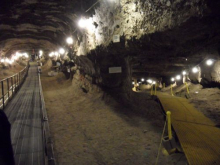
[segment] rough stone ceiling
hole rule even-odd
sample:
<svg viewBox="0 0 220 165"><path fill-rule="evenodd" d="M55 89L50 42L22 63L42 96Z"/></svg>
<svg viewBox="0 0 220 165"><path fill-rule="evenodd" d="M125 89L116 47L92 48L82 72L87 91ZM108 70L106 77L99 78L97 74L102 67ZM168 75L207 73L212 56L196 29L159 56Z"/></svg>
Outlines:
<svg viewBox="0 0 220 165"><path fill-rule="evenodd" d="M45 1L39 0L1 0L0 5L0 56L10 56L14 51L21 50L30 52L34 49L52 50L60 46L64 45L65 40L67 36L71 35L76 27L75 26L77 18L77 13L83 12L88 5L88 7L95 1L90 1L62 0L64 1L56 0L49 0Z"/></svg>
<svg viewBox="0 0 220 165"><path fill-rule="evenodd" d="M207 0L194 0L190 1L180 0L135 0L126 1L121 0L124 6L118 14L114 16L113 10L109 9L97 9L96 14L99 19L106 19L106 22L98 22L98 28L102 31L104 40L108 41L112 36L106 36L115 29L115 33L121 30L121 43L111 43L104 46L103 49L98 49L96 52L103 55L128 56L132 56L132 67L134 74L147 74L170 75L185 68L195 65L207 56L213 56L210 50L218 50L220 46L220 2ZM0 0L0 56L9 56L17 50L25 50L30 52L34 49L42 49L46 51L51 51L61 46L65 45L65 40L67 36L72 35L77 27L77 22L81 13L85 14L85 10L95 3L95 0L82 0L78 1L74 0L49 0L45 1L41 0ZM143 21L136 27L132 25L132 18L135 23L140 17L134 18L139 13L143 14L141 15ZM120 24L118 31L116 26L119 19L125 25ZM166 21L172 23L172 26L166 27ZM140 33L139 32L143 26L147 31ZM160 13L165 14L164 19L160 19ZM136 5L136 9L132 10L128 8ZM114 19L112 27L110 26L112 19ZM219 53L213 53L216 58ZM149 28L145 28L147 24L150 24ZM79 28L77 33L81 34ZM121 20L116 17L123 17ZM199 12L199 15L194 14ZM188 4L192 2L191 6ZM86 13L89 15L92 13ZM136 15L130 15L136 13Z"/></svg>
<svg viewBox="0 0 220 165"><path fill-rule="evenodd" d="M130 48L134 47L132 50L135 55L134 58L134 67L133 65L134 72L138 72L159 73L165 75L169 75L176 71L180 71L184 68L191 67L201 62L205 58L218 58L218 53L210 51L208 49L213 49L218 50L220 47L220 22L219 15L211 16L206 17L201 18L203 19L192 18L186 22L181 25L176 27L171 30L167 30L162 32L158 32L144 37L140 40L136 41L135 44L131 42ZM148 65L144 65L145 62Z"/></svg>

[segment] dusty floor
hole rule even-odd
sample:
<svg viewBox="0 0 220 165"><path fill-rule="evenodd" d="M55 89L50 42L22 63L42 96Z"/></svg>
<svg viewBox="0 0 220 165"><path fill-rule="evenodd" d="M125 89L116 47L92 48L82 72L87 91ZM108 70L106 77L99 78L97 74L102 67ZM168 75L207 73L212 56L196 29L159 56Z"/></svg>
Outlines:
<svg viewBox="0 0 220 165"><path fill-rule="evenodd" d="M25 66L23 66L17 63L14 64L14 65L6 69L0 68L0 80L1 80L8 77L13 75L17 73L22 70Z"/></svg>
<svg viewBox="0 0 220 165"><path fill-rule="evenodd" d="M85 93L75 83L65 79L62 73L55 77L48 77L47 72L51 66L45 65L43 74L42 75L42 80L47 110L48 112L52 137L54 141L56 158L57 162L62 165L83 164L155 164L157 154L157 150L159 146L162 129L164 123L161 119L161 115L157 121L157 119L151 120L146 119L134 114L128 113L122 113L129 111L110 98L103 97L103 92ZM190 85L190 102L200 111L212 120L219 126L220 124L220 92L219 88L204 88L200 85ZM169 156L164 156L160 151L159 164L163 165L178 164L186 164L185 156L181 153L176 153ZM8 77L20 71L24 66L18 65L9 69L0 69L0 79Z"/></svg>
<svg viewBox="0 0 220 165"><path fill-rule="evenodd" d="M216 125L220 126L220 89L218 88L204 88L200 85L193 85L191 86L190 87L190 96L191 94L190 102L200 111L213 121Z"/></svg>
<svg viewBox="0 0 220 165"><path fill-rule="evenodd" d="M14 63L11 67L7 68L1 68L0 66L0 81L17 73L22 70L25 66L21 65L17 63ZM8 82L4 81L4 92L5 94L8 90L7 87L7 83ZM0 98L2 95L2 90L0 90ZM9 86L11 85L11 81L9 81ZM0 83L0 89L2 88Z"/></svg>
<svg viewBox="0 0 220 165"><path fill-rule="evenodd" d="M164 121L156 122L147 120L139 116L129 115L126 113L119 113L129 111L110 98L103 99L103 93L98 91L91 93L84 93L74 81L65 80L64 75L61 73L54 77L47 77L48 66L43 71L41 78L46 105L46 107L48 114L51 134L54 141L55 154L58 164L63 165L71 165L75 164L80 165L95 164L104 164L127 165L132 164L143 165L150 165L155 164L159 145L163 127ZM181 153L177 153L170 156L164 156L161 151L158 164L164 165L181 164L186 164L185 156Z"/></svg>
<svg viewBox="0 0 220 165"><path fill-rule="evenodd" d="M199 84L190 84L189 87L189 93L190 91L189 98L189 102L193 104L195 107L207 117L213 121L219 128L220 124L220 89L216 87L214 88L206 88ZM175 95L182 97L185 97L186 91L186 89L182 87L184 87L184 85L179 86L181 87L177 87L182 90L176 90L178 91ZM169 90L166 92L170 94ZM174 93L176 89L174 87Z"/></svg>

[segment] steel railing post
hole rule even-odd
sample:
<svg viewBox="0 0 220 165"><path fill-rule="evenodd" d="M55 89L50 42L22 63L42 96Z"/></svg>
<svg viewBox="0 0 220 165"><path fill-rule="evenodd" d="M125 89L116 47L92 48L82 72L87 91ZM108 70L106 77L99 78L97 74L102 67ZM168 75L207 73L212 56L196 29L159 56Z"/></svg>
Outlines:
<svg viewBox="0 0 220 165"><path fill-rule="evenodd" d="M13 77L11 77L11 83L12 93L12 97L13 95Z"/></svg>
<svg viewBox="0 0 220 165"><path fill-rule="evenodd" d="M9 78L7 78L7 83L8 95L8 100L10 96L9 95Z"/></svg>
<svg viewBox="0 0 220 165"><path fill-rule="evenodd" d="M18 83L19 80L18 79L18 74L16 74L16 80L17 84L16 82L17 88L18 88L19 81ZM18 90L19 89L17 89L17 90Z"/></svg>
<svg viewBox="0 0 220 165"><path fill-rule="evenodd" d="M19 71L19 87L21 84L21 73Z"/></svg>
<svg viewBox="0 0 220 165"><path fill-rule="evenodd" d="M4 110L4 85L3 81L1 81L2 89L2 98L3 108Z"/></svg>
<svg viewBox="0 0 220 165"><path fill-rule="evenodd" d="M14 87L14 93L16 90L16 75L14 75L14 81L13 79Z"/></svg>

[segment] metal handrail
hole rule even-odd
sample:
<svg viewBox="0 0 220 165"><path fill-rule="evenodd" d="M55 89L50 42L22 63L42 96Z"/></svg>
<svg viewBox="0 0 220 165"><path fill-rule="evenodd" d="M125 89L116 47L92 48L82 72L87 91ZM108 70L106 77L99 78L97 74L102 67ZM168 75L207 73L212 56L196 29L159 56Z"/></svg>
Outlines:
<svg viewBox="0 0 220 165"><path fill-rule="evenodd" d="M55 162L53 147L53 143L51 139L49 128L49 124L47 116L47 112L46 111L44 98L42 88L40 77L40 73L39 76L39 88L40 92L41 106L42 113L43 127L43 139L45 151L44 157L45 156L48 158L43 160L47 161L45 163L45 164L50 165L56 165L56 160Z"/></svg>
<svg viewBox="0 0 220 165"><path fill-rule="evenodd" d="M10 78L15 76L19 73L23 72L28 66L27 66L19 72L13 75L8 77L1 80L0 79L0 83L2 81L4 81Z"/></svg>
<svg viewBox="0 0 220 165"><path fill-rule="evenodd" d="M5 78L4 79L0 81L1 89L1 94L0 101L2 101L2 103L0 103L0 108L4 109L6 105L9 101L9 99L13 97L14 93L18 91L21 85L24 81L28 73L29 66L29 62L28 65L23 69L19 72L9 77ZM5 88L4 87L4 82L6 82L7 83ZM7 90L7 92L5 92L5 89Z"/></svg>

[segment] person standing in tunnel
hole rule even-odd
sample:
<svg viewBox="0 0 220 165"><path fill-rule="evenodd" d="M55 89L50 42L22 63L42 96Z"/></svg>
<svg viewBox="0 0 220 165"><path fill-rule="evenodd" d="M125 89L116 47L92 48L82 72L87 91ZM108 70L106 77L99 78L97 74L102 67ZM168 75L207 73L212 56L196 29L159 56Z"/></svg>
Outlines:
<svg viewBox="0 0 220 165"><path fill-rule="evenodd" d="M11 143L11 135L10 137L11 126L9 122L7 117L3 111L3 110L0 109L0 165L13 165L15 164L13 150Z"/></svg>
<svg viewBox="0 0 220 165"><path fill-rule="evenodd" d="M35 59L35 54L32 54L31 57L32 61L36 60Z"/></svg>

